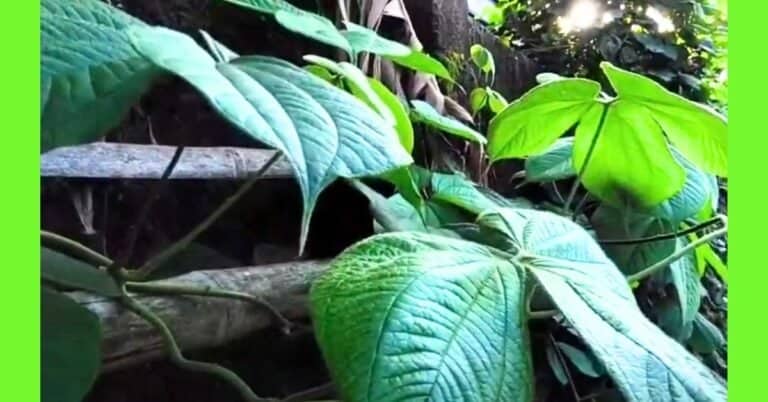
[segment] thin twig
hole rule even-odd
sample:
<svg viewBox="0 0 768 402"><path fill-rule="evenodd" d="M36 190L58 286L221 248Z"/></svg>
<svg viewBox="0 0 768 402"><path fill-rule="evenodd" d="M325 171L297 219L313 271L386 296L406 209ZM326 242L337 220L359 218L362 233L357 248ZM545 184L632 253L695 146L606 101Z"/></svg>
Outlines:
<svg viewBox="0 0 768 402"><path fill-rule="evenodd" d="M321 398L326 396L334 390L334 384L330 382L309 389L292 394L283 399L281 402L304 402L314 400L317 398Z"/></svg>
<svg viewBox="0 0 768 402"><path fill-rule="evenodd" d="M164 340L170 360L180 368L194 372L199 372L208 374L219 378L227 382L239 391L246 402L266 402L275 400L262 398L255 394L247 384L235 373L228 369L216 364L189 360L184 357L173 336L170 330L161 318L139 302L128 295L124 295L121 299L122 304L128 309L140 316L154 326L161 334Z"/></svg>
<svg viewBox="0 0 768 402"><path fill-rule="evenodd" d="M265 300L261 298L247 293L217 288L209 286L204 287L172 284L128 282L125 285L127 290L134 292L150 294L164 295L200 296L204 297L223 298L234 299L249 302L266 309L271 313L274 318L280 322L284 333L289 334L295 325L284 316L273 306Z"/></svg>
<svg viewBox="0 0 768 402"><path fill-rule="evenodd" d="M184 237L153 257L140 268L136 271L127 273L127 279L133 281L142 281L172 257L184 249L190 244L238 201L242 196L248 192L255 183L261 179L266 171L282 156L282 152L277 152L268 162L264 164L258 172L240 187L237 192L224 201L216 210Z"/></svg>
<svg viewBox="0 0 768 402"><path fill-rule="evenodd" d="M74 256L94 265L107 267L113 264L113 261L107 257L93 250L78 242L60 235L47 231L41 230L41 241L43 245L59 249L69 253Z"/></svg>
<svg viewBox="0 0 768 402"><path fill-rule="evenodd" d="M138 236L151 210L155 200L157 199L162 190L166 187L168 179L171 175L183 152L185 146L178 146L175 151L173 156L163 173L159 181L155 182L150 190L150 194L145 201L138 215L134 224L130 230L127 239L127 243L123 249L123 251L108 268L109 272L114 275L118 275L118 270L128 263L133 254Z"/></svg>
<svg viewBox="0 0 768 402"><path fill-rule="evenodd" d="M715 239L723 236L727 234L727 227L724 227L708 234L688 244L662 260L626 278L631 283L640 281L652 275L659 270L666 267L681 258L687 253L694 249Z"/></svg>
<svg viewBox="0 0 768 402"><path fill-rule="evenodd" d="M571 390L576 401L580 401L581 399L569 369L560 349L551 333L550 332L549 337L552 346L562 366L568 380Z"/></svg>
<svg viewBox="0 0 768 402"><path fill-rule="evenodd" d="M683 236L700 231L710 226L723 222L723 216L719 215L715 217L686 229L674 232L633 239L619 239L599 240L599 244L616 245L626 245L637 244L660 241L677 238Z"/></svg>

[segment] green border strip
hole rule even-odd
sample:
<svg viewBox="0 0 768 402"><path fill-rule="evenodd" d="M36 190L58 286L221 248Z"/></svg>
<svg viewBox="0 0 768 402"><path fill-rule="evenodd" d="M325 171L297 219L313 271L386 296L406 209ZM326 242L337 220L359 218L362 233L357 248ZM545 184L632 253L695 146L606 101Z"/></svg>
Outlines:
<svg viewBox="0 0 768 402"><path fill-rule="evenodd" d="M6 2L4 22L0 25L0 35L3 39L2 80L0 102L1 119L0 146L4 154L0 159L0 171L2 175L2 193L0 197L0 242L3 251L2 282L0 313L2 319L3 371L1 375L2 400L23 402L40 400L39 372L40 366L39 317L39 229L40 225L39 131L39 96L40 42L39 1Z"/></svg>
<svg viewBox="0 0 768 402"><path fill-rule="evenodd" d="M768 263L764 254L768 248L766 200L763 196L766 184L765 171L768 148L768 130L765 119L768 114L766 73L768 68L768 47L765 43L768 1L737 1L729 9L729 153L729 229L729 322L728 328L729 402L751 402L765 399L762 387L766 382L764 364L768 359L766 336L761 329L764 325L768 278Z"/></svg>

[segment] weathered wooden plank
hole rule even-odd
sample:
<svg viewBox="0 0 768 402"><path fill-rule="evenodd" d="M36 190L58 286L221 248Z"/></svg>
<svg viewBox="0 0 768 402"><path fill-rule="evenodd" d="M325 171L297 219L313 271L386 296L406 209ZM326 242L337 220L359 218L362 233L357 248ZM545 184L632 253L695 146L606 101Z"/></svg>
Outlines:
<svg viewBox="0 0 768 402"><path fill-rule="evenodd" d="M129 144L100 142L76 146L58 148L41 155L41 177L106 179L159 179L172 158L175 150L174 146ZM170 179L228 179L233 180L244 179L258 171L274 154L274 150L225 147L189 147L184 149L181 157L172 174ZM265 178L283 178L292 177L293 171L286 158L282 158L265 173Z"/></svg>

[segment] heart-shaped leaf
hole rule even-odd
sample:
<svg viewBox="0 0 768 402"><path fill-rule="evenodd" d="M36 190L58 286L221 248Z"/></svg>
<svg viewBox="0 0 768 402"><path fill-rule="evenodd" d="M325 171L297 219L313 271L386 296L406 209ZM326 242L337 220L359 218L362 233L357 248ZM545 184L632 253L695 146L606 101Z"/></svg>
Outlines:
<svg viewBox="0 0 768 402"><path fill-rule="evenodd" d="M217 63L186 35L162 28L140 28L131 31L135 46L157 65L182 77L199 90L217 111L245 133L283 152L291 162L303 192L304 204L300 245L305 245L309 220L319 193L338 177L351 178L377 175L412 162L411 158L402 147L394 130L369 108L351 95L291 64L274 58L258 56L241 57L228 63Z"/></svg>
<svg viewBox="0 0 768 402"><path fill-rule="evenodd" d="M488 154L493 162L504 159L525 157L543 152L566 131L575 125L581 118L595 103L601 89L597 82L581 79L564 78L539 85L511 103L491 121L488 132L489 138Z"/></svg>
<svg viewBox="0 0 768 402"><path fill-rule="evenodd" d="M448 133L466 140L483 144L487 142L486 138L473 129L452 118L442 115L428 103L418 100L411 100L412 107L412 112L414 116L414 120L435 128L446 133Z"/></svg>
<svg viewBox="0 0 768 402"><path fill-rule="evenodd" d="M41 401L46 402L81 402L90 389L98 374L101 360L101 331L99 322L95 315L64 295L48 289L43 288L41 296Z"/></svg>
<svg viewBox="0 0 768 402"><path fill-rule="evenodd" d="M95 140L117 125L161 72L132 47L126 29L133 26L146 26L143 22L103 2L96 0L41 0L41 151L45 152L56 147L79 144Z"/></svg>
<svg viewBox="0 0 768 402"><path fill-rule="evenodd" d="M529 401L531 397L531 365L526 337L524 291L525 277L510 262L496 256L485 247L464 241L420 233L406 232L375 236L346 251L333 262L328 272L313 284L310 296L317 338L336 384L345 400L365 402L418 400L426 401Z"/></svg>

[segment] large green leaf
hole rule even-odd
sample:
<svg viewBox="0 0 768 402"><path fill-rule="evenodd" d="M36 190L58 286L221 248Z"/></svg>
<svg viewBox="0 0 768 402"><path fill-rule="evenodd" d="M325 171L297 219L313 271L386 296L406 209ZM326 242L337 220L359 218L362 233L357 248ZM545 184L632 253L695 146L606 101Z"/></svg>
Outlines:
<svg viewBox="0 0 768 402"><path fill-rule="evenodd" d="M46 402L81 402L97 377L101 359L101 331L99 322L96 316L66 296L51 290L43 288L41 295L41 401Z"/></svg>
<svg viewBox="0 0 768 402"><path fill-rule="evenodd" d="M457 120L450 117L444 116L429 104L423 101L417 100L412 100L411 103L413 107L412 110L414 120L435 128L439 130L470 141L485 144L487 140L479 133L473 129L465 125Z"/></svg>
<svg viewBox="0 0 768 402"><path fill-rule="evenodd" d="M528 401L532 398L530 353L526 333L523 272L482 246L469 242L425 234L407 232L375 236L355 246L336 258L327 273L313 284L310 295L316 335L335 382L345 400L361 402L390 401Z"/></svg>
<svg viewBox="0 0 768 402"><path fill-rule="evenodd" d="M106 272L79 260L53 250L43 247L41 250L41 275L43 279L58 285L76 289L85 290L98 294L110 297L117 297L121 295L120 289L110 275Z"/></svg>
<svg viewBox="0 0 768 402"><path fill-rule="evenodd" d="M702 210L713 197L717 198L717 187L715 178L704 173L684 158L675 148L670 148L674 158L682 165L686 176L683 188L671 198L644 212L671 222L679 222L692 217ZM565 179L576 175L572 160L573 150L573 137L560 138L544 153L526 158L526 180L534 182L545 182Z"/></svg>
<svg viewBox="0 0 768 402"><path fill-rule="evenodd" d="M698 360L648 320L639 309L625 278L584 229L569 220L550 213L528 210L504 209L481 216L480 222L507 234L517 255L515 260L529 270L552 298L571 326L573 326L601 362L628 400L632 402L725 401L727 397L724 383Z"/></svg>
<svg viewBox="0 0 768 402"><path fill-rule="evenodd" d="M543 152L570 128L574 126L596 101L601 89L597 82L583 79L562 79L542 84L529 91L517 100L511 103L491 121L488 132L489 138L488 154L493 162L504 159L525 157Z"/></svg>
<svg viewBox="0 0 768 402"><path fill-rule="evenodd" d="M605 112L602 106L593 106L583 117L576 131L574 143L574 167L577 172L581 170L595 136L599 135L581 180L587 189L602 200L616 206L631 206L637 208L651 208L670 198L682 189L685 179L685 172L674 158L658 125L651 119L647 110L642 107L630 102L619 100L612 103Z"/></svg>
<svg viewBox="0 0 768 402"><path fill-rule="evenodd" d="M650 117L663 131L672 143L680 150L683 155L705 171L723 177L727 177L727 122L725 118L713 110L703 105L692 102L667 90L659 84L640 75L618 68L604 61L600 66L621 100L646 108L650 113Z"/></svg>
<svg viewBox="0 0 768 402"><path fill-rule="evenodd" d="M128 15L118 9L97 0L41 0L41 151L45 152L55 147L78 144L93 141L119 124L130 108L150 86L160 70L156 68L132 47L126 29L132 26L146 26L143 22Z"/></svg>
<svg viewBox="0 0 768 402"><path fill-rule="evenodd" d="M319 193L338 177L351 178L376 175L412 163L410 155L403 149L394 130L369 108L351 95L295 66L277 59L259 56L242 57L227 63L217 63L186 35L162 28L139 28L131 31L135 46L158 65L184 78L201 92L221 115L249 135L283 152L291 162L303 192L304 210L300 244L304 246L310 217Z"/></svg>

